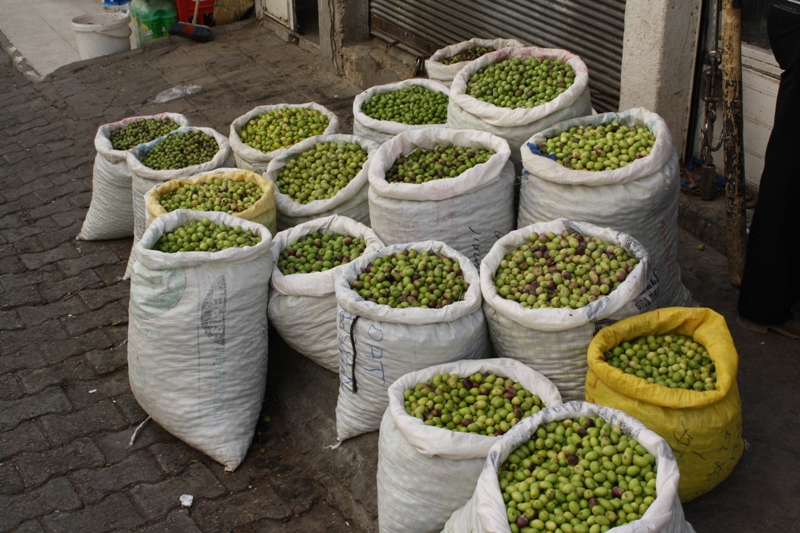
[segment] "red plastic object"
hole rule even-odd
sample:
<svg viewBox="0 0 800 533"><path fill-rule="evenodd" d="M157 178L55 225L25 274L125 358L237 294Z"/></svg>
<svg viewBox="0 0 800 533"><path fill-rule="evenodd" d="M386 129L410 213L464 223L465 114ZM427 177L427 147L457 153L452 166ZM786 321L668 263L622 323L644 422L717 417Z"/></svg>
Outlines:
<svg viewBox="0 0 800 533"><path fill-rule="evenodd" d="M195 7L195 2L192 0L175 0L176 7L178 12L178 21L182 22L191 23L194 15ZM213 12L215 0L197 0L200 1L200 6L197 24L208 25L206 19L210 19L213 15Z"/></svg>

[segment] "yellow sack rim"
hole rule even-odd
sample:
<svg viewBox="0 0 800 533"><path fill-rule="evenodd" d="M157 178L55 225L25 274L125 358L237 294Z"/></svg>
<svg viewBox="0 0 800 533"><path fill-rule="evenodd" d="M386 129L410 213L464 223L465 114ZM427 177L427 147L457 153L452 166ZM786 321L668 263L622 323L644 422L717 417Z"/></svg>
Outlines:
<svg viewBox="0 0 800 533"><path fill-rule="evenodd" d="M274 186L273 182L250 170L237 170L235 171L210 172L197 176L170 180L156 187L150 194L147 207L149 213L153 220L167 212L160 203L161 197L174 191L183 186L213 179L230 179L238 182L255 183L262 189L262 196L251 207L239 212L230 215L249 220L261 213L275 210Z"/></svg>
<svg viewBox="0 0 800 533"><path fill-rule="evenodd" d="M671 408L678 406L683 409L698 408L709 406L725 399L734 385L738 370L738 355L724 317L711 309L699 308L673 307L660 309L625 319L600 330L589 345L587 356L589 369L609 388L628 397L650 404ZM648 383L645 379L625 373L604 361L604 354L623 342L649 335L660 336L669 333L675 333L691 337L706 348L716 368L717 376L716 391L699 391L667 388L661 385Z"/></svg>

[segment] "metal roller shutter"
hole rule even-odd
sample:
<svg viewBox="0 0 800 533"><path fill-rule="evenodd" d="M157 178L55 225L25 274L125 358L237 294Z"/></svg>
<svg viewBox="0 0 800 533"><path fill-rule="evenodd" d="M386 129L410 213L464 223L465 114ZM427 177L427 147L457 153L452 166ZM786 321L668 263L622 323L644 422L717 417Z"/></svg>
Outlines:
<svg viewBox="0 0 800 533"><path fill-rule="evenodd" d="M618 110L625 7L625 0L504 0L489 2L474 0L370 0L371 32L398 40L427 55L444 46L475 37L488 38L514 38L536 46L565 49L579 55L589 67L593 107L599 112Z"/></svg>

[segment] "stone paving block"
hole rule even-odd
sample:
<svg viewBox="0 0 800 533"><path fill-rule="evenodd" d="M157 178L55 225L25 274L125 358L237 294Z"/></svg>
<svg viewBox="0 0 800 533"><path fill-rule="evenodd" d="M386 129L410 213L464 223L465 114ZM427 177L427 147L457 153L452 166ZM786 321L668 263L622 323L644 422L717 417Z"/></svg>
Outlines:
<svg viewBox="0 0 800 533"><path fill-rule="evenodd" d="M200 533L201 531L190 515L188 509L178 509L168 514L164 520L156 524L137 530L137 533Z"/></svg>
<svg viewBox="0 0 800 533"><path fill-rule="evenodd" d="M85 469L74 472L70 478L78 493L86 504L95 504L101 500L109 494L117 492L135 483L145 482L152 483L160 480L163 474L154 460L146 451L141 451L129 455L119 462L110 466L97 469Z"/></svg>
<svg viewBox="0 0 800 533"><path fill-rule="evenodd" d="M18 150L8 152L3 154L2 157L8 165L15 165L21 161L30 157L31 157L31 152L23 147L19 147Z"/></svg>
<svg viewBox="0 0 800 533"><path fill-rule="evenodd" d="M118 302L113 302L99 309L85 313L81 315L62 319L62 323L71 336L80 334L105 325L127 321L127 307Z"/></svg>
<svg viewBox="0 0 800 533"><path fill-rule="evenodd" d="M58 264L59 268L69 277L75 276L81 272L86 270L109 264L116 264L120 262L120 258L110 249L106 248L97 252L75 258L62 260Z"/></svg>
<svg viewBox="0 0 800 533"><path fill-rule="evenodd" d="M68 396L75 408L79 410L105 400L109 399L126 415L125 408L121 407L118 397L123 397L131 394L128 377L126 368L112 375L99 378L89 379L74 383L66 390ZM146 417L140 417L139 422Z"/></svg>
<svg viewBox="0 0 800 533"><path fill-rule="evenodd" d="M11 213L9 214L0 215L0 230L15 229L23 225L20 214L18 213Z"/></svg>
<svg viewBox="0 0 800 533"><path fill-rule="evenodd" d="M81 180L74 180L62 185L49 187L40 189L35 192L36 196L44 203L52 202L54 200L69 195L86 191L86 187ZM68 170L65 166L63 171Z"/></svg>
<svg viewBox="0 0 800 533"><path fill-rule="evenodd" d="M55 152L59 152L67 149L71 147L75 146L75 140L68 138L59 140L46 143L46 145L51 151Z"/></svg>
<svg viewBox="0 0 800 533"><path fill-rule="evenodd" d="M37 487L51 478L64 476L74 470L103 467L105 463L105 458L92 440L87 438L81 438L62 447L52 449L45 452L19 454L14 461L28 488Z"/></svg>
<svg viewBox="0 0 800 533"><path fill-rule="evenodd" d="M30 236L19 240L13 245L17 252L21 254L44 252L44 248L35 236Z"/></svg>
<svg viewBox="0 0 800 533"><path fill-rule="evenodd" d="M295 475L288 477L278 478L270 480L273 489L284 504L291 508L292 512L296 515L301 515L311 510L316 501L320 501L324 499L326 494L325 488L312 478L300 475Z"/></svg>
<svg viewBox="0 0 800 533"><path fill-rule="evenodd" d="M65 242L72 241L78 234L82 226L83 217L76 217L80 214L83 215L85 210L79 209L75 209L55 214L47 219L57 224L59 229L54 229L37 235L37 239L45 250L54 248ZM60 224L59 221L64 222L65 227ZM75 245L80 246L80 242L76 242Z"/></svg>
<svg viewBox="0 0 800 533"><path fill-rule="evenodd" d="M45 368L30 370L24 370L17 372L17 376L28 394L34 394L50 386L94 378L94 373L91 367L83 357L77 356L67 359L57 364L51 365Z"/></svg>
<svg viewBox="0 0 800 533"><path fill-rule="evenodd" d="M130 244L124 245L112 248L121 259L120 263L115 264L105 265L93 269L95 274L107 284L105 285L111 285L122 280L127 267L127 261L130 254ZM129 284L131 282L127 281L125 282ZM127 252L124 251L127 247Z"/></svg>
<svg viewBox="0 0 800 533"><path fill-rule="evenodd" d="M72 258L79 258L80 254L71 243L65 243L57 247L43 252L30 254L21 254L20 259L25 266L31 270L35 270L45 265Z"/></svg>
<svg viewBox="0 0 800 533"><path fill-rule="evenodd" d="M70 299L37 306L27 306L19 307L17 311L24 322L30 327L37 326L47 321L65 317L69 315L79 315L89 311L89 309L80 298L72 298Z"/></svg>
<svg viewBox="0 0 800 533"><path fill-rule="evenodd" d="M85 409L64 415L60 414L54 414L45 416L40 419L41 426L51 442L57 445L61 445L83 436L110 430L119 430L129 425L111 401L103 401Z"/></svg>
<svg viewBox="0 0 800 533"><path fill-rule="evenodd" d="M13 202L9 202L0 206L0 216L10 213L18 212L22 211L27 213L31 210L39 208L42 206L42 202L33 194L27 194Z"/></svg>
<svg viewBox="0 0 800 533"><path fill-rule="evenodd" d="M4 195L8 201L14 201L29 194L34 194L41 190L54 187L54 183L46 177L42 177L39 179L33 180L16 187L8 187L4 189Z"/></svg>
<svg viewBox="0 0 800 533"><path fill-rule="evenodd" d="M138 403L132 393L119 396L116 401L118 407L131 424L137 425L147 418L147 414Z"/></svg>
<svg viewBox="0 0 800 533"><path fill-rule="evenodd" d="M159 483L151 484L140 484L131 489L128 493L144 512L148 519L154 519L164 515L172 509L180 506L179 497L183 494L193 494L197 506L200 499L220 497L226 493L224 488L205 465L201 463L195 463L188 467L180 476L167 479ZM204 527L207 531L212 530Z"/></svg>
<svg viewBox="0 0 800 533"><path fill-rule="evenodd" d="M205 457L202 453L182 442L177 441L168 443L157 443L148 447L148 451L158 463L162 470L170 475L176 475L192 464L203 461ZM217 475L218 479L222 480L222 476ZM212 464L212 471L215 470Z"/></svg>
<svg viewBox="0 0 800 533"><path fill-rule="evenodd" d="M237 527L263 519L282 520L287 519L293 516L292 510L284 504L272 488L268 485L255 487L251 490L236 493L218 501L200 501L193 508L192 515L197 524L205 531L230 531Z"/></svg>
<svg viewBox="0 0 800 533"><path fill-rule="evenodd" d="M19 137L18 140L25 148L30 148L40 143L45 143L62 140L67 136L66 132L70 132L71 136L75 137L75 132L70 131L71 127L75 125L75 121L69 120L52 122L52 120L49 125L27 131L25 135Z"/></svg>
<svg viewBox="0 0 800 533"><path fill-rule="evenodd" d="M50 217L60 228L70 228L70 232L67 233L69 239L77 236L82 226L85 219L85 210L76 208L76 209L55 214ZM78 216L79 213L83 213L83 216Z"/></svg>
<svg viewBox="0 0 800 533"><path fill-rule="evenodd" d="M37 116L25 121L17 126L9 128L8 127L6 131L9 135L14 137L29 129L47 125L48 123L47 119Z"/></svg>
<svg viewBox="0 0 800 533"><path fill-rule="evenodd" d="M0 375L0 400L14 400L23 396L25 392L22 388L13 374L9 373Z"/></svg>
<svg viewBox="0 0 800 533"><path fill-rule="evenodd" d="M103 282L94 272L90 270L82 272L75 276L64 279L64 274L54 265L52 266L58 270L62 279L55 281L45 280L37 287L42 296L49 302L55 301L85 289L96 286L100 286Z"/></svg>
<svg viewBox="0 0 800 533"><path fill-rule="evenodd" d="M14 529L12 533L45 533L45 531L39 522L35 520L31 520L26 522Z"/></svg>
<svg viewBox="0 0 800 533"><path fill-rule="evenodd" d="M128 328L127 322L121 322L116 325L107 326L102 330L113 342L115 348L121 348L127 344L122 342L127 340ZM127 309L126 299L121 300Z"/></svg>
<svg viewBox="0 0 800 533"><path fill-rule="evenodd" d="M48 415L52 413L71 413L73 408L64 392L59 387L52 387L36 395L30 395L16 400L0 401L0 431L4 432L12 429L22 422L44 415L53 416L65 416L56 414Z"/></svg>
<svg viewBox="0 0 800 533"><path fill-rule="evenodd" d="M94 437L94 441L103 453L106 458L107 463L114 464L122 460L129 454L139 450L144 449L156 443L174 443L179 441L167 432L157 424L151 420L147 424L139 433L133 445L129 446L130 439L135 429L135 425L121 431L105 432Z"/></svg>
<svg viewBox="0 0 800 533"><path fill-rule="evenodd" d="M84 192L80 193L70 196L70 202L79 210L83 210L83 215L79 217L81 219L85 218L85 214L89 207L92 198L92 194L89 190ZM83 186L87 188L90 182L87 181Z"/></svg>
<svg viewBox="0 0 800 533"><path fill-rule="evenodd" d="M33 288L41 283L50 282L60 282L64 277L63 273L54 265L47 265L35 271L27 271L17 274L12 274L0 275L0 288L7 292L15 291L27 287Z"/></svg>
<svg viewBox="0 0 800 533"><path fill-rule="evenodd" d="M47 528L54 533L102 533L127 528L133 528L143 525L146 521L139 514L126 495L122 494L112 494L100 503L75 512L64 512L50 514L42 518Z"/></svg>
<svg viewBox="0 0 800 533"><path fill-rule="evenodd" d="M27 369L40 368L47 365L48 361L37 347L31 346L27 346L13 354L0 356L0 373L7 373L14 372L21 369Z"/></svg>
<svg viewBox="0 0 800 533"><path fill-rule="evenodd" d="M101 376L114 372L119 369L127 367L127 344L120 347L116 347L104 350L97 350L88 352L84 355L94 369L96 375Z"/></svg>
<svg viewBox="0 0 800 533"><path fill-rule="evenodd" d="M54 214L75 210L75 206L70 201L70 197L63 197L44 204L34 208L28 209L27 214L34 220L44 217L48 217ZM82 182L81 185L83 187Z"/></svg>
<svg viewBox="0 0 800 533"><path fill-rule="evenodd" d="M99 330L94 330L83 335L59 341L46 342L41 345L41 350L44 354L50 363L57 363L71 356L81 354L87 351L102 349L111 347L113 343L103 331Z"/></svg>
<svg viewBox="0 0 800 533"><path fill-rule="evenodd" d="M0 271L9 274L18 274L26 271L26 266L16 257L3 257L0 261ZM18 299L14 297L4 296L0 295L0 309L4 309L18 304L12 303ZM36 303L35 301L25 303ZM9 304L5 302L13 302Z"/></svg>
<svg viewBox="0 0 800 533"><path fill-rule="evenodd" d="M35 422L24 422L12 430L2 433L2 438L0 438L0 461L4 461L17 454L23 452L38 452L49 449L50 445L43 433Z"/></svg>
<svg viewBox="0 0 800 533"><path fill-rule="evenodd" d="M11 464L6 464L0 463L0 495L16 494L24 490L25 486L16 468Z"/></svg>
<svg viewBox="0 0 800 533"><path fill-rule="evenodd" d="M265 519L233 529L230 533L305 533L309 531L346 531L350 533L365 533L370 530L363 530L344 518L340 511L331 506L328 501L320 501L314 506L314 512L284 520Z"/></svg>
<svg viewBox="0 0 800 533"><path fill-rule="evenodd" d="M10 215L18 218L15 220L15 227L3 229L0 232L8 241L12 243L33 235L38 235L42 233L58 229L59 227L55 221L50 217L43 218L29 223L25 222L17 215Z"/></svg>
<svg viewBox="0 0 800 533"><path fill-rule="evenodd" d="M51 342L66 339L67 335L61 325L56 322L48 322L39 326L17 331L10 331L4 334L3 342L0 346L0 350L3 355L12 354L29 345L35 345L46 339ZM13 294L18 294L29 289L24 289ZM4 297L0 294L0 301Z"/></svg>
<svg viewBox="0 0 800 533"><path fill-rule="evenodd" d="M95 289L88 289L80 292L80 297L87 306L93 310L103 307L109 303L123 299L129 296L130 292L130 285L128 281L120 281L111 285Z"/></svg>
<svg viewBox="0 0 800 533"><path fill-rule="evenodd" d="M21 319L16 311L8 311L6 312L0 312L0 331L17 330L23 329L26 327L24 322Z"/></svg>
<svg viewBox="0 0 800 533"><path fill-rule="evenodd" d="M69 481L65 478L57 478L38 488L15 496L0 496L0 509L5 510L0 515L0 531L9 531L23 522L32 518L56 511L71 511L81 507L81 501Z"/></svg>

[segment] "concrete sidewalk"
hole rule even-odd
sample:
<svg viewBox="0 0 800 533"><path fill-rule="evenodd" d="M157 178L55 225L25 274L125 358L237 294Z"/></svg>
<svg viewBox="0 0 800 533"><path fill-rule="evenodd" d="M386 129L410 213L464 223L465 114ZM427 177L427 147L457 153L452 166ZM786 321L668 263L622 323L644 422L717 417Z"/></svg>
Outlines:
<svg viewBox="0 0 800 533"><path fill-rule="evenodd" d="M150 423L131 449L127 447L132 431L146 416L134 400L128 384L126 357L128 282L121 281L132 240L94 242L75 241L91 197L93 139L98 125L132 115L171 111L186 114L194 125L209 126L227 135L231 121L258 105L315 101L338 113L344 133L352 132L352 100L360 89L320 68L317 57L279 39L253 22L204 45L169 38L146 49L69 65L35 85L17 71L6 54L0 56L0 382L0 531L121 531L352 532L377 530L376 470L377 433L361 436L333 450L338 377L293 352L271 331L267 395L258 432L243 464L233 474ZM737 291L727 283L725 258L714 250L697 251L698 240L682 231L679 254L684 280L698 302L725 315L741 355L739 380L744 408L744 436L750 447L730 477L712 492L683 506L697 532L797 531L800 515L795 495L800 473L800 432L795 421L800 405L796 390L800 377L800 346L783 338L743 331L734 324ZM160 105L152 104L153 95L174 85L203 85L201 93ZM191 509L180 508L181 493L195 496Z"/></svg>

